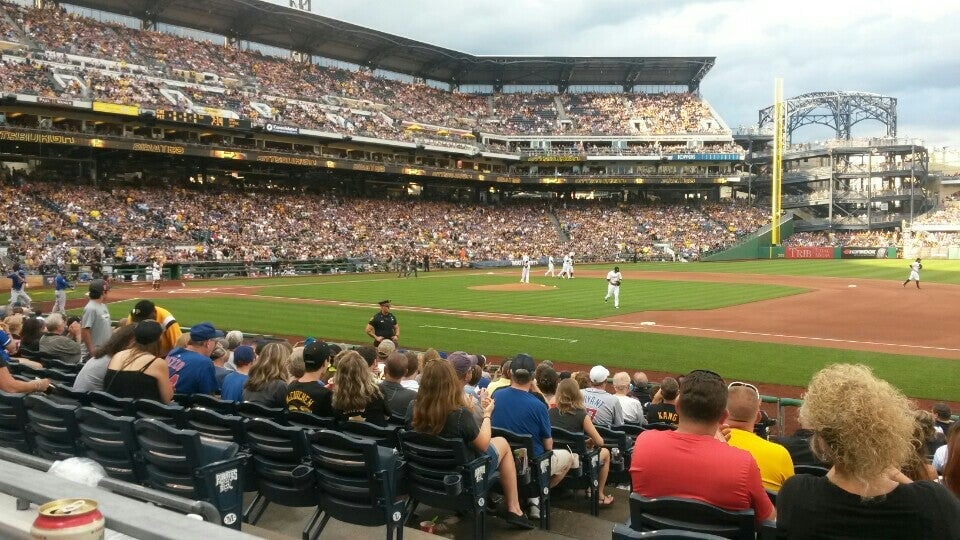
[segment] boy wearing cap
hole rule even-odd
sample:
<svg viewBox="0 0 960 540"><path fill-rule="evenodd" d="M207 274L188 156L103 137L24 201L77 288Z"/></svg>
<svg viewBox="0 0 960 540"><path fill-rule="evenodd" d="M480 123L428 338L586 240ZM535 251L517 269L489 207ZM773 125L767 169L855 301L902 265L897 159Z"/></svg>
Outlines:
<svg viewBox="0 0 960 540"><path fill-rule="evenodd" d="M329 368L329 363L332 356L330 347L326 343L319 341L315 341L305 346L303 352L303 359L305 370L303 375L287 386L288 390L285 399L287 410L308 412L323 417L333 417L334 413L331 402L333 393L325 387L322 377Z"/></svg>
<svg viewBox="0 0 960 540"><path fill-rule="evenodd" d="M585 407L594 424L615 427L623 425L623 414L621 404L617 398L604 389L610 374L609 371L600 364L591 368L589 376L591 386L581 390Z"/></svg>
<svg viewBox="0 0 960 540"><path fill-rule="evenodd" d="M248 373L256 357L253 347L243 345L237 347L233 352L233 359L236 369L228 373L224 379L221 390L221 399L238 402L242 400L243 388L248 377Z"/></svg>
<svg viewBox="0 0 960 540"><path fill-rule="evenodd" d="M177 341L182 335L181 327L173 315L167 310L161 307L157 306L150 300L141 300L135 305L127 319L128 323L135 323L144 320L154 320L159 323L164 330L160 340L161 353L162 357L169 353L174 347Z"/></svg>
<svg viewBox="0 0 960 540"><path fill-rule="evenodd" d="M176 393L191 394L213 394L218 388L213 361L210 356L217 344L216 338L223 337L224 333L219 331L209 322L202 322L192 327L190 331L190 338L185 348L176 348L170 351L166 358L171 383L174 387Z"/></svg>
<svg viewBox="0 0 960 540"><path fill-rule="evenodd" d="M88 294L89 300L83 311L81 322L81 338L89 355L109 340L112 333L112 323L109 312L105 304L104 296L109 291L109 287L103 279L95 279L88 285Z"/></svg>

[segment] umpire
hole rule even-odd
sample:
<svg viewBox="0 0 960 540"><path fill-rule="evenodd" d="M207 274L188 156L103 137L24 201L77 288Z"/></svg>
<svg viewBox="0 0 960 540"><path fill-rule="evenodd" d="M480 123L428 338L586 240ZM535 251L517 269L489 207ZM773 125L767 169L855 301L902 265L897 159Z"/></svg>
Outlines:
<svg viewBox="0 0 960 540"><path fill-rule="evenodd" d="M392 340L394 344L398 344L399 332L399 327L396 317L390 312L391 304L390 300L379 301L380 311L371 318L368 322L365 329L366 334L374 339L374 345L377 346L384 340Z"/></svg>

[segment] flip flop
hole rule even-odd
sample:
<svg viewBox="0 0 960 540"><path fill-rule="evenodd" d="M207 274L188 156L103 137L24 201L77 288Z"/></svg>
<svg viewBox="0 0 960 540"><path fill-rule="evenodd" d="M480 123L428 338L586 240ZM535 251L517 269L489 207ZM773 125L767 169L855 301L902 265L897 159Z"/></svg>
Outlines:
<svg viewBox="0 0 960 540"><path fill-rule="evenodd" d="M613 506L615 500L612 495L608 494L599 500L599 507L608 507Z"/></svg>

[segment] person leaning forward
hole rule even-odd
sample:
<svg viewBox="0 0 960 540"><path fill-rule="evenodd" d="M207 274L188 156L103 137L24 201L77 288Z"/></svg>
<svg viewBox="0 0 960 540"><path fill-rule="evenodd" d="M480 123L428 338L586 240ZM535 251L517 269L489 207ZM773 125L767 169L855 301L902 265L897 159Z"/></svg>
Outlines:
<svg viewBox="0 0 960 540"><path fill-rule="evenodd" d="M374 339L374 345L377 346L384 340L392 340L394 344L398 344L399 334L399 327L396 317L390 312L391 304L390 300L379 301L380 311L371 318L368 322L365 329L366 334Z"/></svg>

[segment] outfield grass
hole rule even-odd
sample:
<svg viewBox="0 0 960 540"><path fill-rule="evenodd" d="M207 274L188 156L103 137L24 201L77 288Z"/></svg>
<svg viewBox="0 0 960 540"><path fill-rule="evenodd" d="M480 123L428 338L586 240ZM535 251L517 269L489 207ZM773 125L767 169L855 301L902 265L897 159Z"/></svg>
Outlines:
<svg viewBox="0 0 960 540"><path fill-rule="evenodd" d="M708 263L649 263L630 265L620 265L623 271L641 272L656 271L683 272L705 272L829 277L904 281L909 273L908 265L911 261L900 259L857 259L835 260L809 260L783 259L779 260L736 261ZM931 260L924 261L921 277L924 282L939 283L960 284L960 260Z"/></svg>

